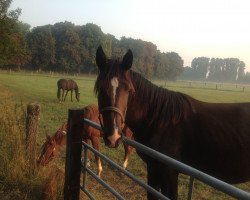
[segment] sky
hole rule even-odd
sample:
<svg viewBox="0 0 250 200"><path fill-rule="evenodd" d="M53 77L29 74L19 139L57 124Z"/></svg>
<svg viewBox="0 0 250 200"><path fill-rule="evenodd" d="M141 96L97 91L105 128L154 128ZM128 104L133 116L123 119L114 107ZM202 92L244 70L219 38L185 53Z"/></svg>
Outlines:
<svg viewBox="0 0 250 200"><path fill-rule="evenodd" d="M238 58L246 64L246 71L250 71L250 0L149 0L13 0L10 10L18 7L22 9L22 13L19 20L29 24L33 27L67 21L74 23L76 25L84 25L87 23L93 23L101 27L103 32L113 34L118 40L123 36L135 39L140 39L154 43L161 52L169 52L173 51L179 54L184 61L184 66L190 66L193 58L202 56L212 58Z"/></svg>

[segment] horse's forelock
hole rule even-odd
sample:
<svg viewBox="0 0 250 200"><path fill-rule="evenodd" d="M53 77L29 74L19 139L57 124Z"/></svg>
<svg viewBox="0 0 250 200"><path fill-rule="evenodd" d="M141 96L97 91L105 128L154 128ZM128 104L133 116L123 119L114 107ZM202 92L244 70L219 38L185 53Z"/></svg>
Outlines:
<svg viewBox="0 0 250 200"><path fill-rule="evenodd" d="M101 71L100 70L96 81L95 84L94 90L96 94L98 94L101 88L105 88L107 92L108 91L110 87L110 82L113 77L117 76L117 77L121 76L124 72L121 67L120 64L120 60L118 59L108 59L105 67L105 70Z"/></svg>

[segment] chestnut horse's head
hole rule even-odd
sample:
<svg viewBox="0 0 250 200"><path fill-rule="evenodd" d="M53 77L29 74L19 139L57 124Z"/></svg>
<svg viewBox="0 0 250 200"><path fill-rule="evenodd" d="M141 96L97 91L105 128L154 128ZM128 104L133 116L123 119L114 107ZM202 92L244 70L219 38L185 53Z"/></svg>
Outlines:
<svg viewBox="0 0 250 200"><path fill-rule="evenodd" d="M53 137L47 135L46 140L42 146L41 152L39 157L36 164L44 166L46 165L54 158L58 151L60 147L61 146L65 144L66 144L67 125L67 124L68 123L64 123L61 128L59 128L56 132L54 136L51 136Z"/></svg>
<svg viewBox="0 0 250 200"><path fill-rule="evenodd" d="M131 68L133 60L133 55L130 49L124 56L121 62L117 59L107 59L105 54L101 46L99 46L96 53L96 62L99 69L99 74L96 81L95 86L95 90L97 94L100 113L101 113L103 118L104 140L106 145L110 147L118 147L118 142L121 137L121 132L124 126L129 95L134 92L134 88L129 77L129 69Z"/></svg>
<svg viewBox="0 0 250 200"><path fill-rule="evenodd" d="M44 166L48 164L53 158L55 155L57 150L56 145L56 140L49 136L48 135L45 142L42 146L42 148L41 153L37 161L37 164Z"/></svg>

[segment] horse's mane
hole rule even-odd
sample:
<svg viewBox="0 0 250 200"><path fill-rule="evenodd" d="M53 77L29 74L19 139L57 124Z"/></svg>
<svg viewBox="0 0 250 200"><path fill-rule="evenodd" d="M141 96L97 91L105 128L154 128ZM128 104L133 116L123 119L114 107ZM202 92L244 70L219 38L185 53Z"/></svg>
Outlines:
<svg viewBox="0 0 250 200"><path fill-rule="evenodd" d="M64 134L63 135L62 131L66 131L67 133L67 122L64 122L62 126L57 130L55 134L48 139L47 140L46 142L55 141L57 145L60 145L60 143L62 140L63 139L66 137L66 133Z"/></svg>
<svg viewBox="0 0 250 200"><path fill-rule="evenodd" d="M130 78L132 82L135 89L136 93L134 98L143 98L147 105L146 107L147 111L151 118L149 123L153 126L164 126L170 124L170 123L175 124L184 119L192 108L190 101L192 98L182 93L169 90L155 85L138 73L130 70Z"/></svg>

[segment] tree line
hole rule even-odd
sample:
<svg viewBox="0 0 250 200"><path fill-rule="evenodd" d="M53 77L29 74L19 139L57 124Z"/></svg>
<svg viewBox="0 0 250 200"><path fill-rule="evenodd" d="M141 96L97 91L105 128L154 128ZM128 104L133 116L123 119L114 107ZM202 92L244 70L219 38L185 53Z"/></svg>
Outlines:
<svg viewBox="0 0 250 200"><path fill-rule="evenodd" d="M89 73L95 73L97 70L95 63L95 53L98 46L102 45L107 55L111 57L122 57L129 48L133 51L134 59L133 69L141 73L148 78L157 77L167 79L174 79L181 74L183 67L183 60L176 52L160 52L155 44L143 40L123 37L117 40L113 35L103 33L101 29L98 25L91 23L79 26L67 21L57 23L53 25L38 26L31 29L29 25L18 21L18 18L21 13L20 9L9 11L8 10L12 0L0 0L1 4L1 34L0 38L1 42L0 47L2 53L0 57L0 67L4 68L40 70L46 70L66 72Z"/></svg>
<svg viewBox="0 0 250 200"><path fill-rule="evenodd" d="M183 74L180 76L187 79L205 80L214 81L225 81L236 82L234 81L242 82L247 81L249 76L248 74L249 73L245 74L245 63L237 58L211 58L211 59L207 57L199 57L193 59L191 65L191 67L186 67L185 66Z"/></svg>
<svg viewBox="0 0 250 200"><path fill-rule="evenodd" d="M190 67L183 67L183 59L175 52L161 52L156 45L151 42L130 38L122 37L119 39L112 35L103 33L101 29L98 25L91 23L79 26L67 21L63 22L59 22L53 25L38 26L31 29L29 24L21 22L18 19L21 13L21 9L9 10L12 0L0 0L0 69L25 69L42 71L43 70L51 71L85 73L91 74L97 72L95 61L95 53L98 46L102 45L107 55L111 57L122 57L128 49L132 50L134 56L133 69L139 72L149 78L158 78L168 80L174 80L179 77L183 79L207 79L213 81L250 81L250 74L244 72L245 68L244 62L236 58L229 58L225 59L217 58L208 58L204 57L194 58Z"/></svg>

